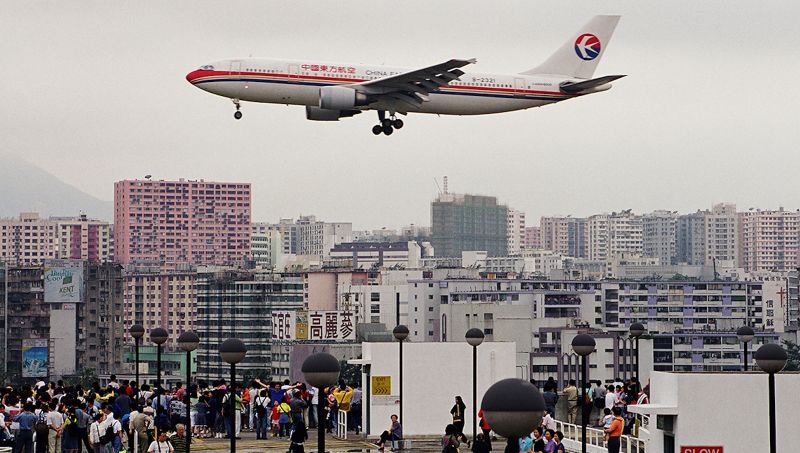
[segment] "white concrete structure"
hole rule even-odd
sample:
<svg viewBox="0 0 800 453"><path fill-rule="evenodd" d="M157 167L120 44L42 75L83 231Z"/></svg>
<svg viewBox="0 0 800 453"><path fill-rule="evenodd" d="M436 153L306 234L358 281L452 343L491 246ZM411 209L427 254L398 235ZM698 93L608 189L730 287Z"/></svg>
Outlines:
<svg viewBox="0 0 800 453"><path fill-rule="evenodd" d="M647 424L642 426L640 437L646 440L646 452L681 452L683 447L694 446L722 447L718 452L752 452L769 451L768 376L763 372L741 373L695 373L687 374L654 372L651 377L651 390L650 404L627 407L634 413L646 415L649 419ZM796 430L796 403L794 399L786 396L800 394L800 376L796 373L781 373L776 375L777 452L794 452L800 444L800 430Z"/></svg>
<svg viewBox="0 0 800 453"><path fill-rule="evenodd" d="M0 261L18 265L31 265L40 264L49 259L58 258L58 246L57 223L40 217L38 213L21 213L18 219L0 219Z"/></svg>
<svg viewBox="0 0 800 453"><path fill-rule="evenodd" d="M658 257L663 265L673 264L677 254L676 245L677 213L673 211L659 210L642 216L643 230L643 255L647 257Z"/></svg>
<svg viewBox="0 0 800 453"><path fill-rule="evenodd" d="M737 214L735 204L715 204L705 217L705 254L706 263L711 263L715 260L720 261L731 261L735 263L739 263L739 218Z"/></svg>
<svg viewBox="0 0 800 453"><path fill-rule="evenodd" d="M317 256L324 259L329 257L330 250L337 244L348 242L352 242L352 223L339 222L333 223L329 222L317 221L315 216L301 216L297 223L299 226L299 236L297 242L297 254Z"/></svg>
<svg viewBox="0 0 800 453"><path fill-rule="evenodd" d="M257 267L268 269L274 269L282 260L284 247L282 235L279 229L271 227L269 224L261 223L253 223L251 226L251 253Z"/></svg>
<svg viewBox="0 0 800 453"><path fill-rule="evenodd" d="M59 239L58 255L60 259L77 259L98 262L106 262L111 260L111 226L108 221L89 219L84 213L76 217L51 217L50 220L57 222L57 228Z"/></svg>
<svg viewBox="0 0 800 453"><path fill-rule="evenodd" d="M589 259L606 260L618 253L630 253L641 254L643 250L642 236L643 232L641 216L633 214L631 210L626 210L618 213L600 214L589 217L588 223L589 235Z"/></svg>
<svg viewBox="0 0 800 453"><path fill-rule="evenodd" d="M403 366L403 436L428 435L442 435L447 424L453 423L450 412L457 394L462 397L466 406L465 429L471 429L473 411L480 403L486 390L493 384L502 379L515 377L515 343L485 342L478 347L477 404L472 401L472 347L463 341L456 343L422 343L406 342L403 346L404 361ZM399 413L399 343L362 343L363 359L349 361L370 366L369 374L361 376L364 383L363 410L364 429L367 425L367 407L369 403L369 436L377 436L390 425L390 415ZM371 385L368 393L366 384L371 377L388 376L390 380L389 395L375 395L377 389Z"/></svg>
<svg viewBox="0 0 800 453"><path fill-rule="evenodd" d="M386 268L419 269L421 265L421 258L430 251L429 243L419 243L415 241L402 241L400 242L349 242L338 244L328 252L330 260L340 263L346 263L347 267L351 267L355 269L377 269Z"/></svg>
<svg viewBox="0 0 800 453"><path fill-rule="evenodd" d="M507 253L511 255L518 252L522 247L525 240L525 227L526 225L525 214L526 213L509 208L507 215L508 219L507 228Z"/></svg>

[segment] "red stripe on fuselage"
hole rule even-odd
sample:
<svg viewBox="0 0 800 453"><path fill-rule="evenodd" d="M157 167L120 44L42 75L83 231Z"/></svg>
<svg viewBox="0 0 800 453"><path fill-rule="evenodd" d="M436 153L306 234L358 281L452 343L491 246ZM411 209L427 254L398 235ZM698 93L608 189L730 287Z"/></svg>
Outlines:
<svg viewBox="0 0 800 453"><path fill-rule="evenodd" d="M369 79L351 78L341 78L324 76L308 75L253 72L242 71L238 72L230 71L202 70L197 70L190 73L187 79L190 82L206 77L225 76L230 76L249 77L254 76L292 80L299 80L303 79L310 80L336 82L359 83L371 81ZM451 84L443 87L443 89L450 88L471 91L486 91L509 94L523 94L544 95L569 97L574 95L558 92L537 90L504 88L496 87L455 85Z"/></svg>

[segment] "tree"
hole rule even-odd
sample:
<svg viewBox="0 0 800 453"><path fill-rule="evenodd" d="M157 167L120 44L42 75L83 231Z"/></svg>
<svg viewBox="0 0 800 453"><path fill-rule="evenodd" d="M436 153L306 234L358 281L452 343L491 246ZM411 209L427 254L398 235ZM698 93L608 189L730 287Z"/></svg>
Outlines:
<svg viewBox="0 0 800 453"><path fill-rule="evenodd" d="M65 376L64 380L67 384L72 386L81 385L85 389L91 387L93 383L98 381L98 377L95 368L82 368L77 370L76 374L69 376Z"/></svg>
<svg viewBox="0 0 800 453"><path fill-rule="evenodd" d="M340 373L340 379L343 379L347 385L355 384L359 387L361 384L362 373L361 370L361 365L350 364L345 361L340 361L341 372Z"/></svg>
<svg viewBox="0 0 800 453"><path fill-rule="evenodd" d="M795 343L790 340L783 340L784 346L787 352L788 358L786 366L784 369L786 371L800 371L800 345Z"/></svg>

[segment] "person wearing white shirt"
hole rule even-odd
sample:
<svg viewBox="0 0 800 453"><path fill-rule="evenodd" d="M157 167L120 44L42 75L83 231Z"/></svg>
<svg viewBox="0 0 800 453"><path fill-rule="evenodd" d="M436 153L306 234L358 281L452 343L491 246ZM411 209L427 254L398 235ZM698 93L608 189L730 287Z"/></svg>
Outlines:
<svg viewBox="0 0 800 453"><path fill-rule="evenodd" d="M254 381L250 388L248 389L250 398L249 422L249 426L252 431L256 429L254 418L255 420L255 398L257 397L259 392L259 388L256 388L257 385Z"/></svg>
<svg viewBox="0 0 800 453"><path fill-rule="evenodd" d="M165 431L160 431L157 440L153 441L148 448L147 453L174 453L174 449L171 444L167 439L167 435Z"/></svg>
<svg viewBox="0 0 800 453"><path fill-rule="evenodd" d="M605 405L604 407L609 409L609 410L613 409L614 405L615 405L616 395L614 391L614 387L610 385L607 392L605 396Z"/></svg>
<svg viewBox="0 0 800 453"><path fill-rule="evenodd" d="M556 423L549 412L549 411L545 410L545 415L542 420L542 425L545 430L551 429L549 430L555 430L556 428Z"/></svg>
<svg viewBox="0 0 800 453"><path fill-rule="evenodd" d="M106 453L106 446L100 442L100 438L105 432L107 428L105 416L104 412L100 412L94 416L94 421L89 428L89 440L93 450L93 453Z"/></svg>
<svg viewBox="0 0 800 453"><path fill-rule="evenodd" d="M318 415L319 393L319 389L309 385L308 390L311 396L311 408L309 411L309 428L316 428L318 423Z"/></svg>

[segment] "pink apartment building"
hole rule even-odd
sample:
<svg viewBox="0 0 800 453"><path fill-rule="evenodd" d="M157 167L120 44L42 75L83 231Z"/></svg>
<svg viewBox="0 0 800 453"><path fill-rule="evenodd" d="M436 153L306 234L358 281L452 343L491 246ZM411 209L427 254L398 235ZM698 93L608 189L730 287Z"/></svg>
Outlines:
<svg viewBox="0 0 800 453"><path fill-rule="evenodd" d="M251 184L185 180L175 181L153 180L124 180L115 183L114 209L115 260L121 264L158 264L166 268L173 268L178 264L223 265L237 265L251 258Z"/></svg>

